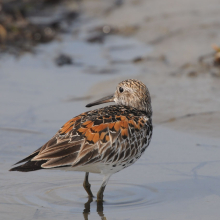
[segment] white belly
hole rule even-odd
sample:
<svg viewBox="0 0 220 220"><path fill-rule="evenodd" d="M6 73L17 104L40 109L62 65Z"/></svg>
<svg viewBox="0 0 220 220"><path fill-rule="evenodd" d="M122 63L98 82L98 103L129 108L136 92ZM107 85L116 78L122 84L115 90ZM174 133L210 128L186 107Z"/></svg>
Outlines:
<svg viewBox="0 0 220 220"><path fill-rule="evenodd" d="M55 169L69 171L75 171L86 172L95 173L99 173L103 175L108 174L114 174L124 168L120 166L113 167L112 164L95 163L93 164L86 165L82 166L72 167L71 166L67 167L62 167L52 168Z"/></svg>

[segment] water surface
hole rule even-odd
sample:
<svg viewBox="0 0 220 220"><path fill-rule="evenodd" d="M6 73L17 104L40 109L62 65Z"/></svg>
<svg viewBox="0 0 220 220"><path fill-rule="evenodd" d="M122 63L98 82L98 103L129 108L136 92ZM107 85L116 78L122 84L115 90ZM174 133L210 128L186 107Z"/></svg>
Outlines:
<svg viewBox="0 0 220 220"><path fill-rule="evenodd" d="M220 178L219 164L220 144L219 138L209 138L171 130L164 126L155 126L151 144L143 156L132 166L112 176L106 188L104 204L97 204L95 200L89 202L82 185L84 173L76 172L67 172L56 170L44 170L26 173L14 172L7 172L13 164L31 153L53 136L58 129L68 120L80 113L89 110L84 107L87 103L96 98L97 92L88 94L91 87L99 91L100 96L105 95L105 88L99 87L100 83L108 81L113 93L116 86L110 81L125 78L132 78L139 72L141 67L130 62L137 55L147 55L150 51L150 47L128 38L126 40L118 36L108 38L104 45L89 44L68 35L63 37L63 41L37 47L38 54L34 55L28 54L18 59L8 56L1 58L0 69L0 113L1 117L0 126L0 134L1 140L0 153L0 215L1 219L106 219L145 219L218 219L219 214L220 194L219 182ZM61 52L73 56L76 64L72 66L57 67L52 60ZM102 177L96 174L90 174L90 181L94 195L99 190Z"/></svg>

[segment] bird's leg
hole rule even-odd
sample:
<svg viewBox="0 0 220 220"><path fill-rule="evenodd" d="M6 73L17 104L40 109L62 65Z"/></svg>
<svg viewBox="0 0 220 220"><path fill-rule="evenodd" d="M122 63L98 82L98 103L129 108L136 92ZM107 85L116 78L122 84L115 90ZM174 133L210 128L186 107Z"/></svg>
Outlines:
<svg viewBox="0 0 220 220"><path fill-rule="evenodd" d="M103 202L103 196L104 198L103 194L108 181L111 175L106 175L108 176L104 176L102 184L97 194L97 202Z"/></svg>
<svg viewBox="0 0 220 220"><path fill-rule="evenodd" d="M103 202L103 196L104 198L103 194L106 186L101 186L97 194L97 201L100 202L98 201Z"/></svg>
<svg viewBox="0 0 220 220"><path fill-rule="evenodd" d="M89 172L86 172L85 177L83 184L84 189L85 189L88 194L88 196L92 198L93 197L94 197L90 188L91 186L91 185L88 180L89 174Z"/></svg>

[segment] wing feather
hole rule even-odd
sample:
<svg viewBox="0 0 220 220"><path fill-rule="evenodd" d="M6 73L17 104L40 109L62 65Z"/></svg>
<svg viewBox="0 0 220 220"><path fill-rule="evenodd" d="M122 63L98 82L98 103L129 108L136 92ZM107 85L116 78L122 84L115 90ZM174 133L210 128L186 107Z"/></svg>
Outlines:
<svg viewBox="0 0 220 220"><path fill-rule="evenodd" d="M68 166L69 164L69 167L72 163L72 161L74 161L76 159L77 155L78 154L74 153L66 156L53 159L48 160L48 161L41 166L44 168L51 168L63 166Z"/></svg>
<svg viewBox="0 0 220 220"><path fill-rule="evenodd" d="M34 166L37 165L36 169L45 168L53 168L63 166L82 166L99 162L102 163L116 163L127 160L130 160L138 155L143 144L149 143L149 138L144 138L137 135L141 131L149 137L151 137L152 126L147 125L148 118L144 115L133 116L135 115L124 113L127 107L115 107L111 106L112 115L110 115L108 107L101 109L88 112L75 117L64 124L53 138L40 148L33 152L32 154L17 163L26 162L26 166L22 165L28 171L35 170ZM28 164L32 167L28 170ZM13 170L19 170L19 167L17 167Z"/></svg>

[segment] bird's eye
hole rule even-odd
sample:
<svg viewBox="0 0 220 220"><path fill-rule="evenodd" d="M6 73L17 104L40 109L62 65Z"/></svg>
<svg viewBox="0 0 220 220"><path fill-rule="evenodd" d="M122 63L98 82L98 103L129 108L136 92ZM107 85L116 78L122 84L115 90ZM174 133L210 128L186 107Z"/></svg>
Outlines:
<svg viewBox="0 0 220 220"><path fill-rule="evenodd" d="M121 87L119 89L120 94L121 93L125 90Z"/></svg>

